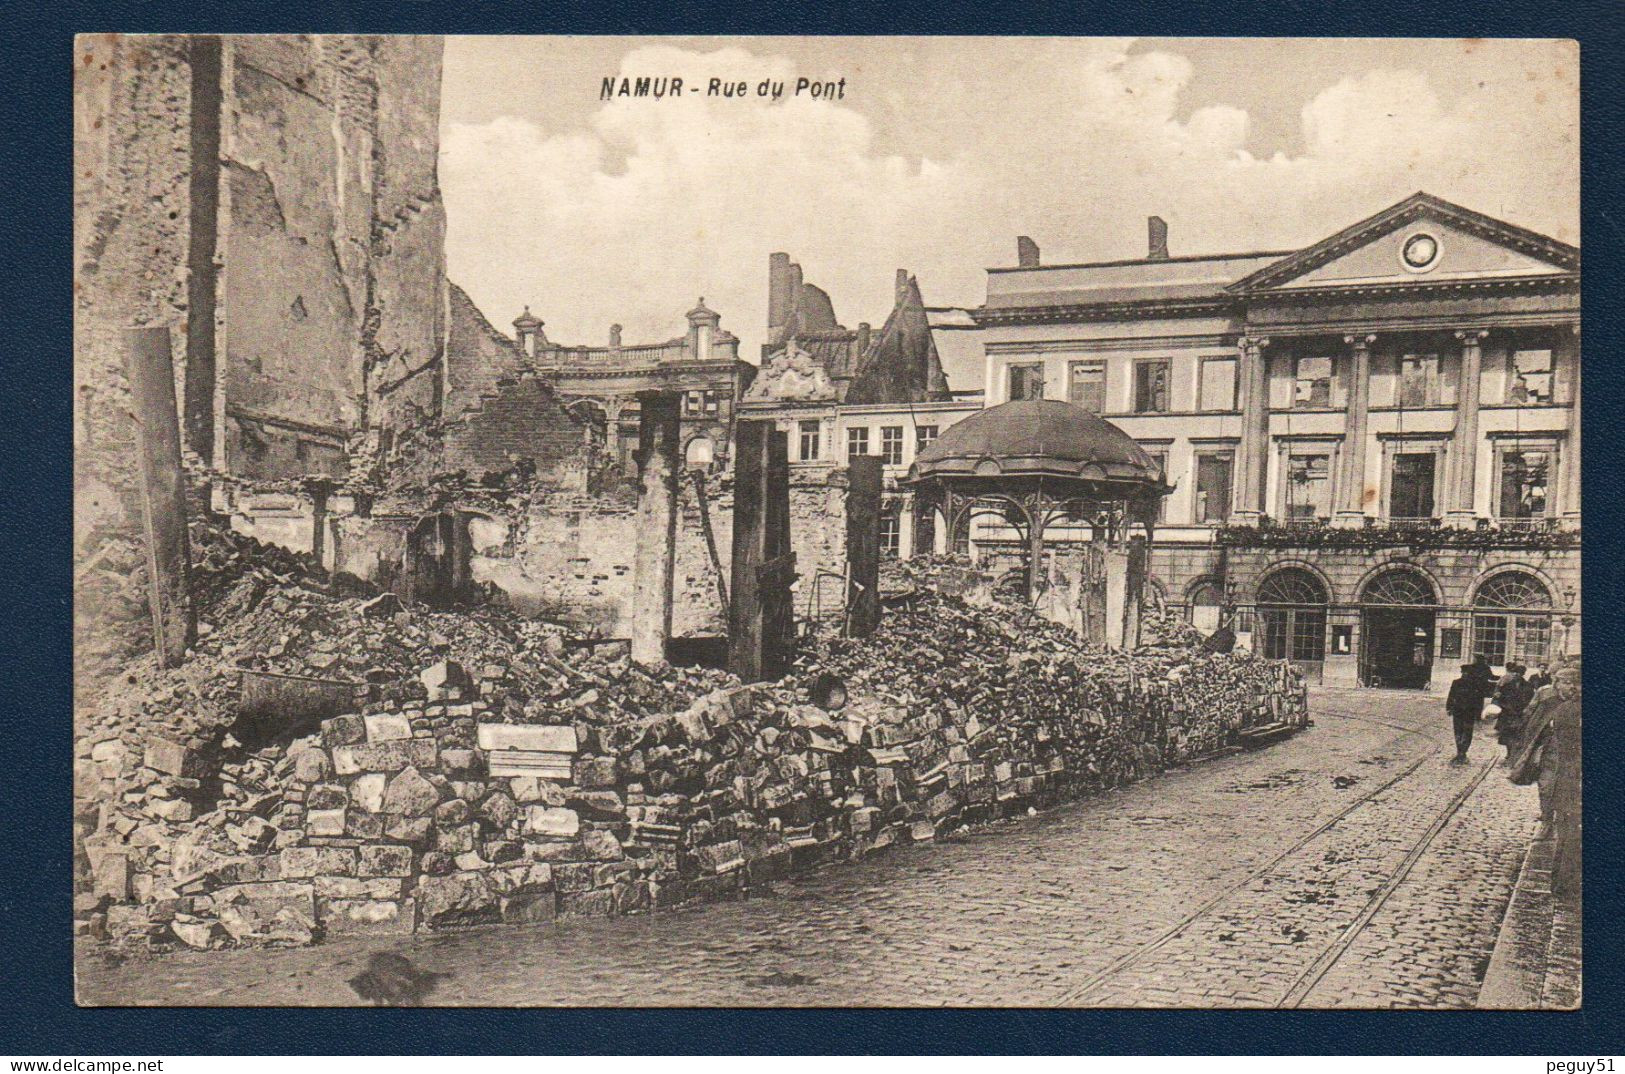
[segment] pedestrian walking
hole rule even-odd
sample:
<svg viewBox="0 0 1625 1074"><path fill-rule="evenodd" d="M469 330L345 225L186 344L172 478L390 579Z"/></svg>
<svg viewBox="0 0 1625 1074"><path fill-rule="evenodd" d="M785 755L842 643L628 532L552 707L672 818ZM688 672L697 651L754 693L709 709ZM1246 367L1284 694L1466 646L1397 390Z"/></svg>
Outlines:
<svg viewBox="0 0 1625 1074"><path fill-rule="evenodd" d="M1527 680L1532 688L1536 691L1551 684L1553 680L1549 664L1545 662L1540 662L1533 671L1527 676Z"/></svg>
<svg viewBox="0 0 1625 1074"><path fill-rule="evenodd" d="M1495 702L1499 709L1495 729L1498 742L1507 748L1506 765L1510 767L1523 741L1522 733L1528 708L1536 691L1524 677L1525 665L1513 662L1507 665L1507 673L1501 681L1496 691Z"/></svg>
<svg viewBox="0 0 1625 1074"><path fill-rule="evenodd" d="M1492 691L1493 685L1487 664L1476 662L1461 665L1461 675L1452 683L1447 698L1447 712L1451 716L1457 752L1451 762L1454 766L1467 764L1467 753L1473 737L1474 725L1481 715L1485 701Z"/></svg>
<svg viewBox="0 0 1625 1074"><path fill-rule="evenodd" d="M1580 803L1581 677L1578 667L1564 666L1557 671L1550 691L1543 690L1529 710L1523 742L1509 777L1517 785L1538 784L1544 837L1554 840L1553 890L1562 893L1577 893L1580 873Z"/></svg>

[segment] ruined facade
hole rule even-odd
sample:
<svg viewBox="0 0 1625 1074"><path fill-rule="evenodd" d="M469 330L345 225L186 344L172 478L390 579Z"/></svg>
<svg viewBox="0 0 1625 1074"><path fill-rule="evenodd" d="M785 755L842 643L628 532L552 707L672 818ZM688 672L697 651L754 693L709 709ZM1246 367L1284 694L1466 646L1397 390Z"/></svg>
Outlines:
<svg viewBox="0 0 1625 1074"><path fill-rule="evenodd" d="M436 179L441 42L433 38L346 36L86 36L79 38L75 66L75 357L76 533L84 575L78 588L80 641L117 659L141 644L115 624L139 615L139 512L120 330L130 325L169 328L187 456L228 485L345 477L398 428L438 415L444 394L444 216Z"/></svg>
<svg viewBox="0 0 1625 1074"><path fill-rule="evenodd" d="M839 324L827 294L803 278L802 268L785 253L774 253L769 263L769 321L761 368L741 403L741 417L771 421L788 436L792 486L792 536L797 549L803 600L808 608L839 607L845 558L842 543L846 463L855 454L882 457L886 484L881 541L883 555L900 555L913 546L911 494L896 487L919 451L949 426L981 409L980 348L974 342L978 330L966 311L925 306L918 280L904 269L896 273L893 308L878 333L866 321L853 330ZM943 353L958 359L974 351L974 363L959 363L977 374L968 391L955 391L944 370Z"/></svg>
<svg viewBox="0 0 1625 1074"><path fill-rule="evenodd" d="M526 309L514 322L516 348L526 366L546 378L579 418L597 427L621 469L630 474L639 434L639 392L672 391L682 395L682 441L687 464L717 470L725 468L731 443L736 404L756 370L738 357L738 338L720 327L720 316L705 305L703 296L686 315L686 335L654 344L622 344L620 325L611 326L605 347L557 344L547 338L542 320Z"/></svg>

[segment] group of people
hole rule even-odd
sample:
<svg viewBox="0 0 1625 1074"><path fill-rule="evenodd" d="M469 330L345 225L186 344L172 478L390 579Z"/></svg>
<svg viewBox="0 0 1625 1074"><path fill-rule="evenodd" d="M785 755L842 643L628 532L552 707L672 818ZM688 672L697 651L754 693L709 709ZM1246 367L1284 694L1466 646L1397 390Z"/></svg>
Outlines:
<svg viewBox="0 0 1625 1074"><path fill-rule="evenodd" d="M1486 701L1493 701L1497 711L1494 727L1498 742L1507 748L1506 763L1512 783L1538 785L1544 837L1554 840L1553 888L1557 893L1577 892L1580 866L1580 714L1581 680L1579 657L1571 655L1554 670L1542 662L1532 673L1521 663L1508 662L1504 675L1497 681L1483 657L1461 667L1461 675L1451 685L1446 707L1452 719L1457 752L1451 763L1464 766L1477 723L1484 718Z"/></svg>

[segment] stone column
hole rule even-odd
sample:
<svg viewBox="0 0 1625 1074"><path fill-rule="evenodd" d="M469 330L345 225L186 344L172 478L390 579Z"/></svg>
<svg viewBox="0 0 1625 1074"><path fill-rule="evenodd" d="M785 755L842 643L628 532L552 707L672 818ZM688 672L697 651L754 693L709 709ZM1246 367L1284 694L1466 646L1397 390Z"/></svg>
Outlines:
<svg viewBox="0 0 1625 1074"><path fill-rule="evenodd" d="M1338 526L1359 527L1365 525L1367 436L1370 378L1369 346L1375 339L1375 335L1351 335L1343 337L1350 350L1349 388L1335 521Z"/></svg>
<svg viewBox="0 0 1625 1074"><path fill-rule="evenodd" d="M637 512L634 587L631 633L631 659L648 667L663 662L671 632L680 450L680 398L676 392L640 392L640 494Z"/></svg>
<svg viewBox="0 0 1625 1074"><path fill-rule="evenodd" d="M1482 341L1489 334L1481 329L1455 332L1456 338L1461 341L1462 355L1455 429L1452 442L1449 476L1447 519L1451 525L1469 527L1476 525L1475 493L1476 485L1476 468L1479 445L1479 417L1482 356Z"/></svg>
<svg viewBox="0 0 1625 1074"><path fill-rule="evenodd" d="M1582 507L1581 463L1582 457L1581 423L1582 419L1581 393L1582 365L1579 344L1580 326L1573 326L1576 343L1573 359L1567 435L1561 457L1562 477L1559 505L1564 522L1578 528Z"/></svg>
<svg viewBox="0 0 1625 1074"><path fill-rule="evenodd" d="M1269 387L1267 366L1268 360L1264 352L1269 343L1267 338L1243 337L1238 342L1242 392L1243 428L1240 450L1238 454L1233 517L1239 525L1257 525L1264 511L1269 435Z"/></svg>

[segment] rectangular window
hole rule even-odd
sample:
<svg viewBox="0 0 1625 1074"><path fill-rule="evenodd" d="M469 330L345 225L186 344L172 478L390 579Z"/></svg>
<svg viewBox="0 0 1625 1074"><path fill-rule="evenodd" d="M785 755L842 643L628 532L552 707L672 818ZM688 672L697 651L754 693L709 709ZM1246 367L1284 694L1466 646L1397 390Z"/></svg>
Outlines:
<svg viewBox="0 0 1625 1074"><path fill-rule="evenodd" d="M1092 413L1103 414L1105 407L1105 367L1102 361L1075 361L1069 363L1068 400L1071 404Z"/></svg>
<svg viewBox="0 0 1625 1074"><path fill-rule="evenodd" d="M1285 518L1297 521L1330 518L1330 454L1321 452L1292 453L1288 459Z"/></svg>
<svg viewBox="0 0 1625 1074"><path fill-rule="evenodd" d="M917 454L931 444L938 437L939 429L938 425L918 425L916 429L916 450Z"/></svg>
<svg viewBox="0 0 1625 1074"><path fill-rule="evenodd" d="M1025 363L1009 365L1009 397L1011 401L1039 399L1044 398L1044 369L1042 363Z"/></svg>
<svg viewBox="0 0 1625 1074"><path fill-rule="evenodd" d="M1552 403L1553 371L1553 360L1552 351L1548 349L1513 350L1509 355L1506 401L1513 404L1538 405Z"/></svg>
<svg viewBox="0 0 1625 1074"><path fill-rule="evenodd" d="M1547 450L1508 448L1500 453L1498 516L1503 519L1529 519L1542 518L1547 515L1549 481L1553 454Z"/></svg>
<svg viewBox="0 0 1625 1074"><path fill-rule="evenodd" d="M803 420L798 423L799 443L799 453L798 457L800 461L815 461L819 459L821 452L821 423L817 420Z"/></svg>
<svg viewBox="0 0 1625 1074"><path fill-rule="evenodd" d="M1292 404L1294 408L1329 408L1331 404L1332 379L1334 362L1332 358L1321 356L1301 356L1296 359L1294 373L1294 392Z"/></svg>
<svg viewBox="0 0 1625 1074"><path fill-rule="evenodd" d="M1432 451L1399 453L1393 456L1390 483L1389 517L1397 519L1432 518L1434 513L1434 495L1437 455Z"/></svg>
<svg viewBox="0 0 1625 1074"><path fill-rule="evenodd" d="M719 392L713 390L709 390L704 393L704 410L707 415L715 415L719 410L720 401Z"/></svg>
<svg viewBox="0 0 1625 1074"><path fill-rule="evenodd" d="M880 552L883 557L895 558L899 555L900 547L900 516L887 513L880 518Z"/></svg>
<svg viewBox="0 0 1625 1074"><path fill-rule="evenodd" d="M847 453L848 459L867 455L869 446L869 431L867 427L848 428L847 445Z"/></svg>
<svg viewBox="0 0 1625 1074"><path fill-rule="evenodd" d="M888 426L881 429L881 451L885 466L902 466L903 458L903 451L904 429L900 426Z"/></svg>
<svg viewBox="0 0 1625 1074"><path fill-rule="evenodd" d="M1221 523L1227 520L1230 513L1233 457L1227 454L1198 455L1197 462L1195 521L1199 523Z"/></svg>
<svg viewBox="0 0 1625 1074"><path fill-rule="evenodd" d="M705 392L700 391L689 391L684 394L683 411L686 415L695 415L703 412Z"/></svg>
<svg viewBox="0 0 1625 1074"><path fill-rule="evenodd" d="M1135 370L1135 413L1156 413L1169 411L1169 387L1170 363L1166 360L1136 362Z"/></svg>
<svg viewBox="0 0 1625 1074"><path fill-rule="evenodd" d="M1200 389L1199 408L1204 411L1232 411L1237 409L1237 363L1235 358L1203 358L1200 368Z"/></svg>
<svg viewBox="0 0 1625 1074"><path fill-rule="evenodd" d="M1400 407L1422 407L1438 405L1442 402L1439 373L1439 357L1435 354L1407 354L1400 357L1398 401Z"/></svg>

